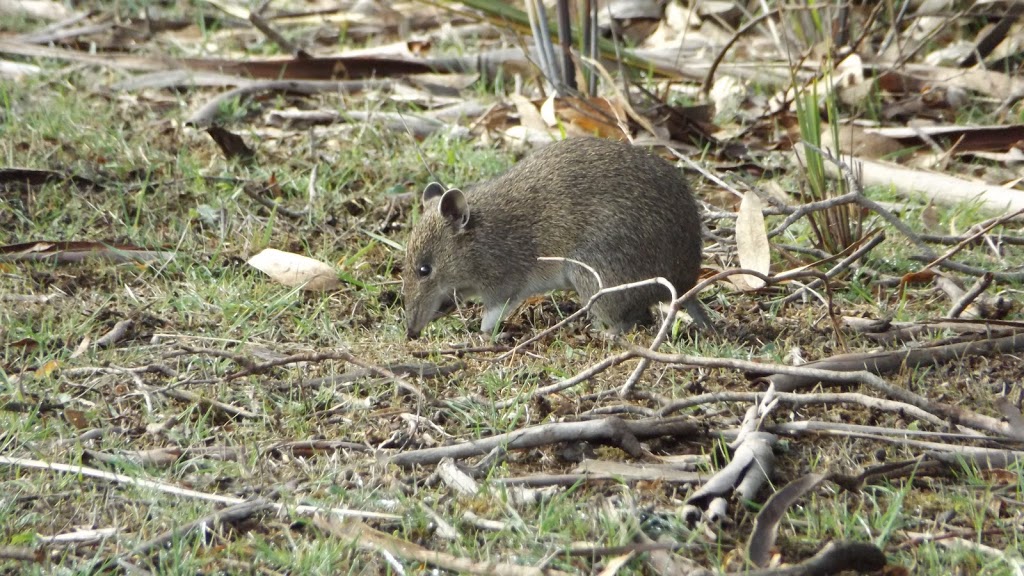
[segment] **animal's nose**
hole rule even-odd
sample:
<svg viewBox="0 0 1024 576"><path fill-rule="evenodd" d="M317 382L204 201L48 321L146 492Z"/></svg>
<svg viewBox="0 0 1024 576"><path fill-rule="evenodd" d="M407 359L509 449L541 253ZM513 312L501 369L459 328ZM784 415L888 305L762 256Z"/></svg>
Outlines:
<svg viewBox="0 0 1024 576"><path fill-rule="evenodd" d="M415 340L419 338L420 334L420 331L415 331L411 329L407 329L407 339L411 340Z"/></svg>

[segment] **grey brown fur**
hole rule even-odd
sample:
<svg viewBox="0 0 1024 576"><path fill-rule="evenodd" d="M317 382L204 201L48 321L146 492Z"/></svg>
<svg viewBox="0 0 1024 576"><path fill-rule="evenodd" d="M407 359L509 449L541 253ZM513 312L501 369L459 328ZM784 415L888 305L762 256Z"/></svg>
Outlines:
<svg viewBox="0 0 1024 576"><path fill-rule="evenodd" d="M687 183L678 170L661 159L631 145L595 138L575 138L554 143L521 161L499 177L462 191L431 184L423 191L423 211L407 245L403 287L408 337L415 339L432 319L453 305L453 294L480 299L485 309L481 330L488 333L526 298L555 289L574 289L585 303L598 288L597 280L587 269L568 262L538 262L540 256L566 257L583 262L597 270L605 287L661 276L671 281L680 295L696 283L700 267L702 246L698 210ZM663 286L649 286L601 296L592 307L592 316L607 329L615 333L652 322L651 306L670 297ZM701 324L708 323L700 304L691 300L687 311Z"/></svg>

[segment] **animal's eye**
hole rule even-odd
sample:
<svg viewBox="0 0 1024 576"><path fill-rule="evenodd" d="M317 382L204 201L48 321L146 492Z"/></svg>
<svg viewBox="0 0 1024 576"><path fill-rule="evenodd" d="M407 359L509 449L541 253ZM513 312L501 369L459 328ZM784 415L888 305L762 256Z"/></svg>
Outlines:
<svg viewBox="0 0 1024 576"><path fill-rule="evenodd" d="M428 264L420 264L417 269L417 273L420 278L424 278L430 275L432 271L432 267Z"/></svg>

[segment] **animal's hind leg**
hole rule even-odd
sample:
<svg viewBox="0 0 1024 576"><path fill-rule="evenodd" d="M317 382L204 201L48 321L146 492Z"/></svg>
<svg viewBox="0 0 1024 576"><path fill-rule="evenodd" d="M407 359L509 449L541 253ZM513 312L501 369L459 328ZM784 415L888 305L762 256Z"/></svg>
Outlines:
<svg viewBox="0 0 1024 576"><path fill-rule="evenodd" d="M653 320L650 308L652 300L650 287L640 287L621 291L608 293L599 297L590 309L591 315L607 331L614 334L625 332L638 325L649 325ZM597 280L588 272L572 273L571 280L584 306L598 290Z"/></svg>
<svg viewBox="0 0 1024 576"><path fill-rule="evenodd" d="M637 326L646 326L651 324L653 320L649 303L644 299L625 293L608 293L597 300L591 310L593 317L602 324L604 329L613 334L626 332Z"/></svg>

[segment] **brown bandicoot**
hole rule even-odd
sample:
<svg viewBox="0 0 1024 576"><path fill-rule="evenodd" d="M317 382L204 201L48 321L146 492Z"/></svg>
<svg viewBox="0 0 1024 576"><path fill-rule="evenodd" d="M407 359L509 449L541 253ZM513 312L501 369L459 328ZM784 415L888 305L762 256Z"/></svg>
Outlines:
<svg viewBox="0 0 1024 576"><path fill-rule="evenodd" d="M480 299L485 309L480 331L488 333L526 298L555 289L574 289L585 302L600 288L592 271L570 261L540 261L538 257L561 257L588 264L599 275L604 288L661 276L671 282L680 295L695 285L700 269L702 245L698 207L680 170L648 152L628 144L597 138L573 138L553 143L531 155L497 178L461 190L430 183L422 194L422 215L411 232L403 272L403 288L408 338L417 338L430 321L453 306L455 296ZM651 285L603 295L591 307L592 316L609 332L616 333L652 322L651 306L671 298L665 286ZM687 304L688 313L700 325L711 326L700 304L692 298Z"/></svg>

